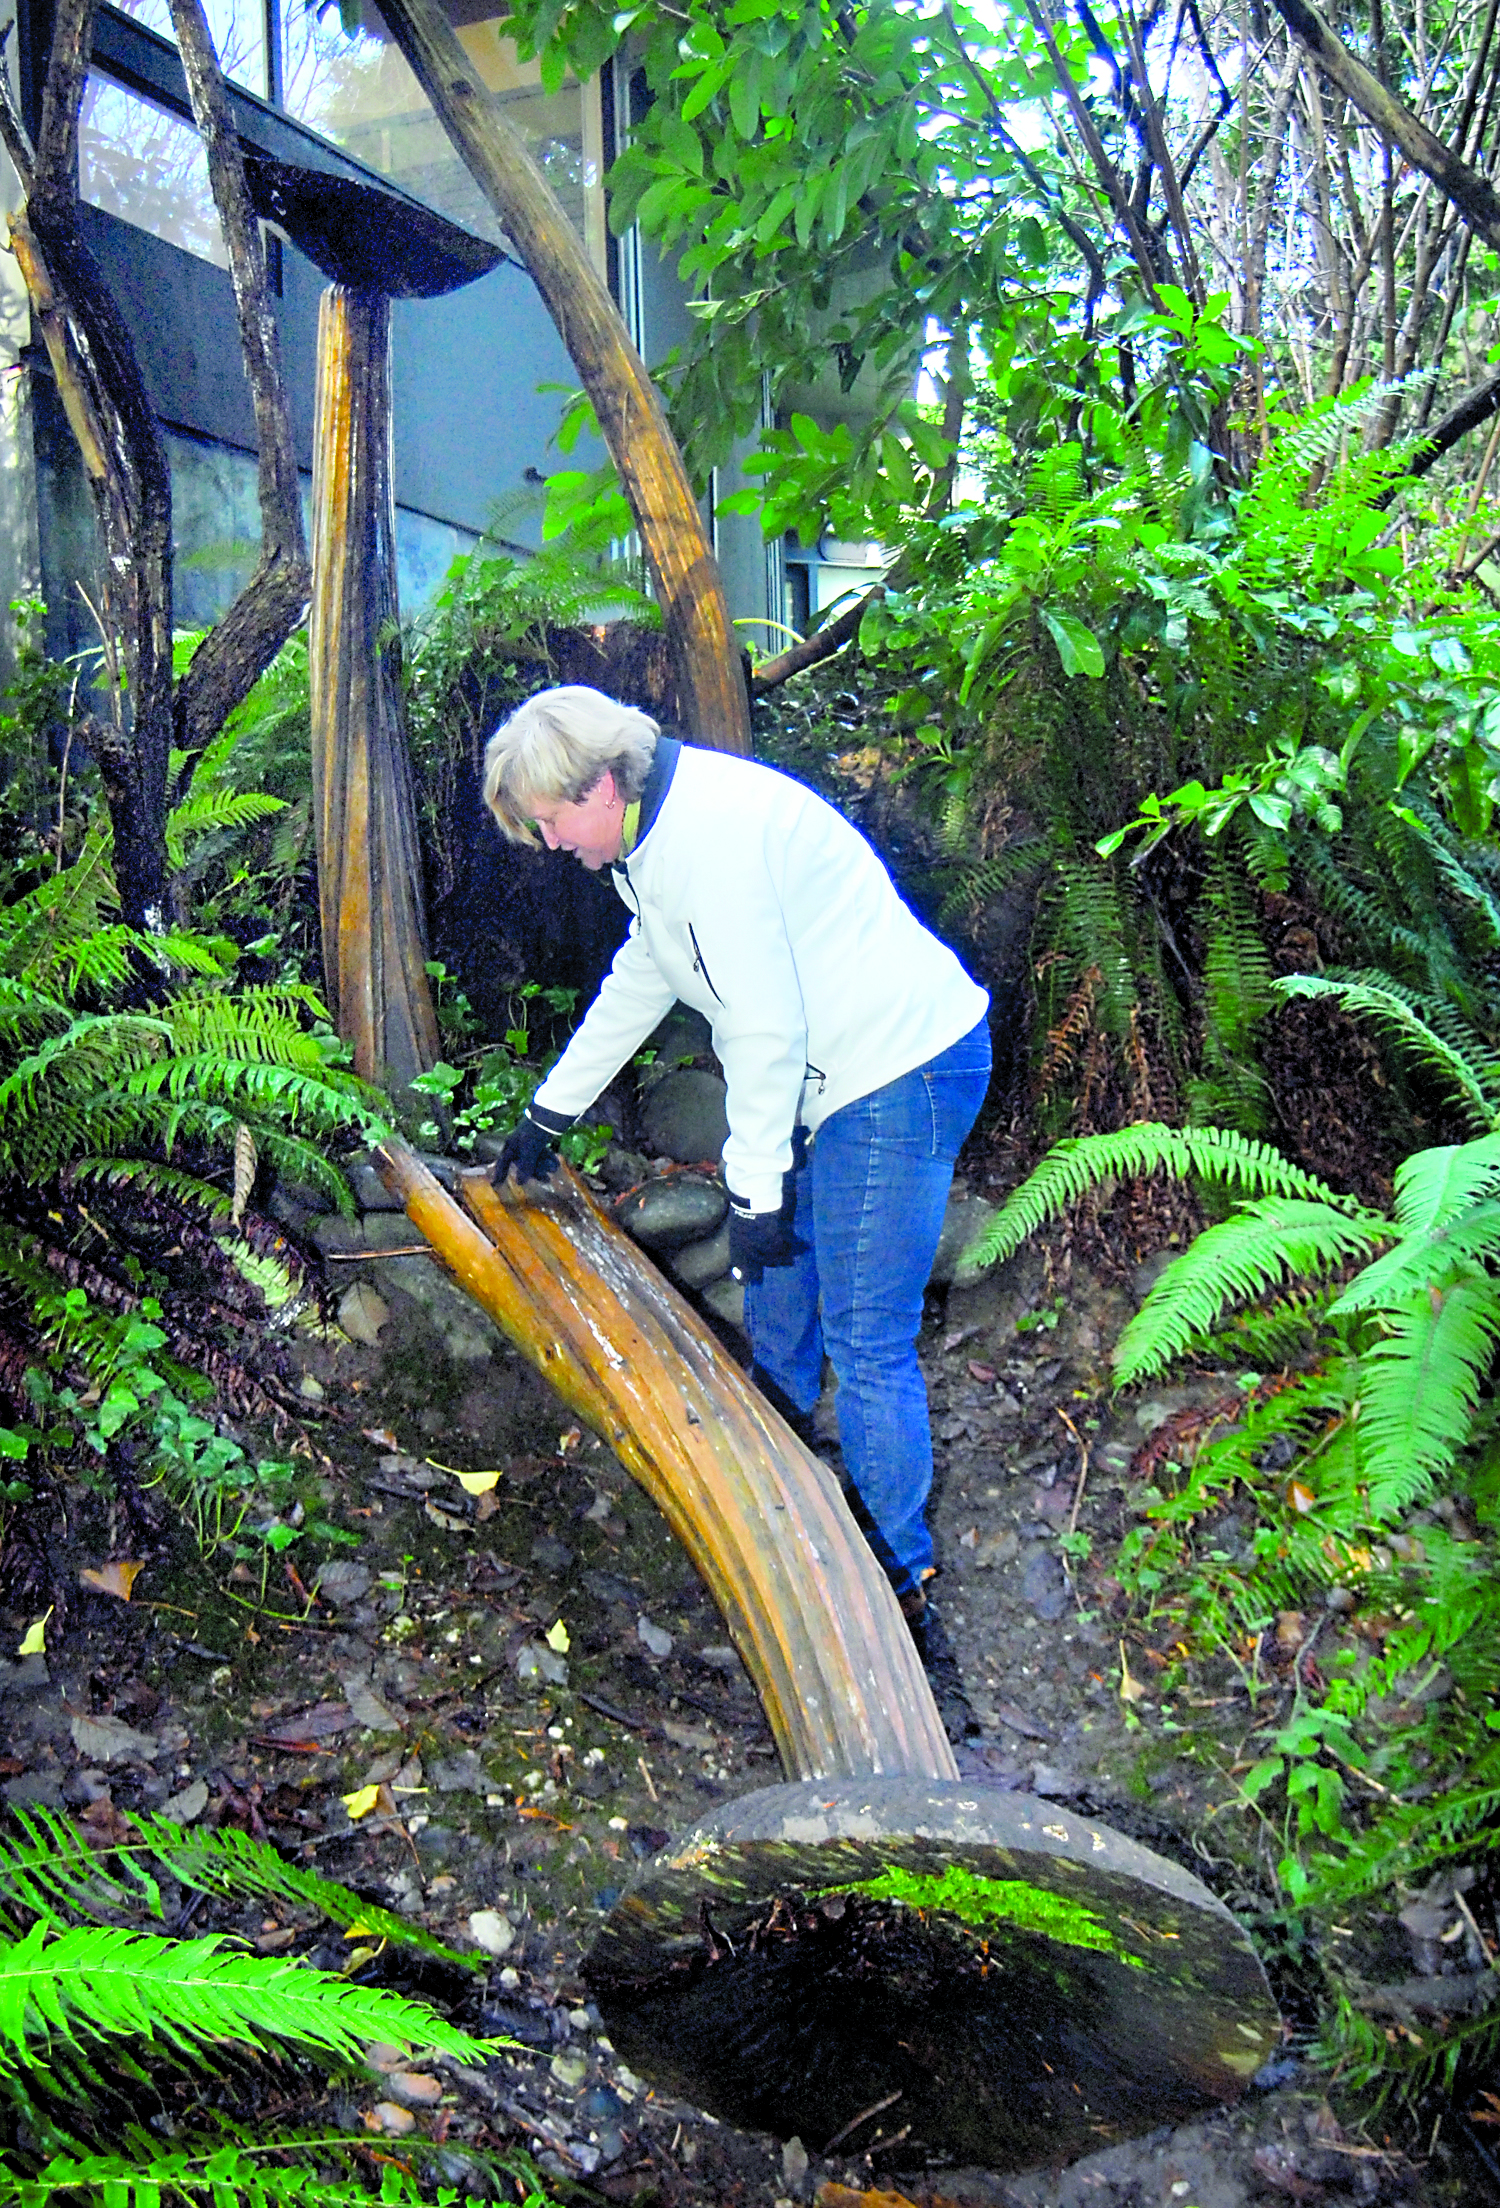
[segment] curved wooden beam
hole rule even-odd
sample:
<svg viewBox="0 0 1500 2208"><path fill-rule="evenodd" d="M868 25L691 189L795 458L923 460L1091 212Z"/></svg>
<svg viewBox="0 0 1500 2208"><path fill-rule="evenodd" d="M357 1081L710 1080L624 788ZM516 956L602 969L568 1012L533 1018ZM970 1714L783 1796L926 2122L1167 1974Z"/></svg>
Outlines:
<svg viewBox="0 0 1500 2208"><path fill-rule="evenodd" d="M392 1141L374 1152L380 1175L452 1274L574 1411L609 1447L662 1511L715 1599L760 1695L788 1776L801 1779L884 1775L951 1780L958 1770L917 1654L887 1581L858 1530L833 1477L758 1394L688 1305L620 1229L596 1210L578 1177L559 1167L554 1198L508 1204L483 1171L463 1177L464 1213L409 1151Z"/></svg>
<svg viewBox="0 0 1500 2208"><path fill-rule="evenodd" d="M749 700L716 558L661 400L605 286L525 142L480 83L436 0L382 0L381 14L462 159L499 216L541 294L582 380L636 522L662 612L677 686L679 717L697 742L744 756L751 754Z"/></svg>

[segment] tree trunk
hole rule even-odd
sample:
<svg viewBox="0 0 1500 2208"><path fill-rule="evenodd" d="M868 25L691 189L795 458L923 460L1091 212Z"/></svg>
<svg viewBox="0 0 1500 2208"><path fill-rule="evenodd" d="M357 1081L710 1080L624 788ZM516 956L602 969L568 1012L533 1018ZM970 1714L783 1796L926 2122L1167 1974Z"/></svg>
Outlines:
<svg viewBox="0 0 1500 2208"><path fill-rule="evenodd" d="M421 861L399 668L390 402L390 304L380 294L329 286L320 306L313 485L313 582L309 628L313 787L325 989L338 1033L352 1045L358 1073L399 1090L436 1061L440 1046L427 978Z"/></svg>
<svg viewBox="0 0 1500 2208"><path fill-rule="evenodd" d="M495 101L478 85L462 48L435 0L382 0L382 15L461 157L500 217L551 313L585 387L636 522L663 615L684 726L704 745L748 756L751 750L748 695L718 567L685 467L655 388L605 287L541 171Z"/></svg>

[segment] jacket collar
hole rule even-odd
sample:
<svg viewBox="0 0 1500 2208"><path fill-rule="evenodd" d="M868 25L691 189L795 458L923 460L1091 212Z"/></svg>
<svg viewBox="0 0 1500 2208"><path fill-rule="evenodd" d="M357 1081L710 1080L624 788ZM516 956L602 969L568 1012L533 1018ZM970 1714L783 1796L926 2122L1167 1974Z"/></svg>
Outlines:
<svg viewBox="0 0 1500 2208"><path fill-rule="evenodd" d="M651 763L639 803L639 818L631 849L639 849L649 834L671 784L682 747L681 741L662 735L658 736ZM616 871L626 871L629 853L612 862Z"/></svg>

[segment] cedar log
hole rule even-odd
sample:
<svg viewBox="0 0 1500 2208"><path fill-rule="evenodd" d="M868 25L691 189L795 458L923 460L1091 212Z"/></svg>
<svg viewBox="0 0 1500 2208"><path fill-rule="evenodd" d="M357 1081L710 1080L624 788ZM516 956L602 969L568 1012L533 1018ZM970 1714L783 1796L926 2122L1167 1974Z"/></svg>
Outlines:
<svg viewBox="0 0 1500 2208"><path fill-rule="evenodd" d="M440 1045L427 977L421 859L398 661L395 532L391 452L389 299L380 294L332 285L320 300L313 484L313 582L309 627L313 783L325 991L338 1033L352 1045L359 1075L400 1090L437 1061Z"/></svg>
<svg viewBox="0 0 1500 2208"><path fill-rule="evenodd" d="M711 1592L757 1689L789 1778L886 1776L953 1780L958 1772L923 1670L893 1594L826 1466L808 1452L676 1291L618 1227L595 1208L582 1182L563 1165L541 1201L507 1202L484 1170L463 1176L464 1213L409 1151L392 1140L373 1153L382 1178L450 1272L657 1504Z"/></svg>

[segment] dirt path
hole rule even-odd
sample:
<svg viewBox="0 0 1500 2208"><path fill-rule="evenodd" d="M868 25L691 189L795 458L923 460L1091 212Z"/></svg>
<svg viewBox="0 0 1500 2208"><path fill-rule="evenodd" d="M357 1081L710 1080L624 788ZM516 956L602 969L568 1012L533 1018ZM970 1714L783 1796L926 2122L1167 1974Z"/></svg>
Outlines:
<svg viewBox="0 0 1500 2208"><path fill-rule="evenodd" d="M152 1806L265 1831L291 1853L493 1959L483 1980L383 1955L364 1967L454 2005L459 2019L524 2043L481 2074L430 2068L410 2120L444 2141L447 2182L464 2181L466 2143L527 2141L544 2168L609 2198L735 2204L849 2200L841 2185L927 2203L1043 2208L1235 2208L1259 2200L1418 2204L1459 2196L1370 2137L1344 2135L1312 2078L1294 2068L1235 2112L1112 2150L1061 2173L901 2172L873 2145L857 2158L740 2134L654 2092L615 2061L579 1970L594 1930L638 1863L713 1806L781 1775L755 1696L706 1595L655 1510L510 1353L444 1295L425 1258L370 1262L389 1316L371 1346L303 1332L288 1344L309 1414L281 1515L296 1541L240 1560L220 1590L158 1497L153 1521L75 1526L73 1568L127 1552L146 1563L129 1601L85 1595L62 1648L0 1677L8 1796L82 1812L107 1837L112 1808ZM1141 1691L1124 1699L1108 1565L1141 1488L1131 1462L1153 1430L1207 1387L1112 1410L1101 1386L1104 1352L1130 1301L1080 1277L1062 1301L1044 1294L1039 1261L1023 1260L1001 1279L951 1293L922 1340L939 1454L938 1527L945 1611L986 1736L964 1761L992 1783L1074 1802L1184 1861L1234 1901L1251 1890L1213 1834L1216 1790L1184 1752L1200 1723L1229 1738L1248 1708L1163 1705L1149 1648L1126 1650ZM254 1909L232 1924L257 1947L344 1967L348 1946L288 1912ZM295 2118L404 2126L399 2092L372 2074ZM453 1469L501 1475L484 1493L468 1494ZM375 1806L355 1819L343 1797L375 1787Z"/></svg>

